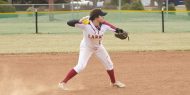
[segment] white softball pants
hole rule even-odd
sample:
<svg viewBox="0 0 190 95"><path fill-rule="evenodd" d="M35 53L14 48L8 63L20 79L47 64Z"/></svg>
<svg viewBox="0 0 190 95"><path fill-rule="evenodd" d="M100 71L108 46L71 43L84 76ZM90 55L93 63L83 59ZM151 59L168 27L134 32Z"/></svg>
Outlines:
<svg viewBox="0 0 190 95"><path fill-rule="evenodd" d="M78 63L74 68L74 70L78 73L82 71L86 66L88 62L88 61L92 54L95 54L104 66L106 69L107 70L112 70L113 68L113 64L108 53L104 47L102 46L101 46L96 50L86 47L80 47L80 49Z"/></svg>

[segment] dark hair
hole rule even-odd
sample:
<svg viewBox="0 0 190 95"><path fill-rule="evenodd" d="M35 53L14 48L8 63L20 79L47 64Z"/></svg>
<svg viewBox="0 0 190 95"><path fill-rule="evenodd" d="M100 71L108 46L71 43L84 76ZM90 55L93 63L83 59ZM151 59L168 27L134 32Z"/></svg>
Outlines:
<svg viewBox="0 0 190 95"><path fill-rule="evenodd" d="M100 8L97 8L93 9L90 13L90 18L88 19L93 20L94 20L94 19L99 17L100 16L104 16L108 13L102 11Z"/></svg>
<svg viewBox="0 0 190 95"><path fill-rule="evenodd" d="M96 20L94 19L99 17L99 15L93 15L92 17L91 15L89 19L93 21L94 20Z"/></svg>

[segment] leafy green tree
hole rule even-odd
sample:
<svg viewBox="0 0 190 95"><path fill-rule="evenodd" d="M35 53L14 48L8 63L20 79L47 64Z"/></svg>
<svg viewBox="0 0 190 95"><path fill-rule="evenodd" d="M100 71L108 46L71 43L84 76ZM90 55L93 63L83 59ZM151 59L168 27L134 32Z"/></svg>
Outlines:
<svg viewBox="0 0 190 95"><path fill-rule="evenodd" d="M186 9L189 11L190 11L190 0L185 0ZM189 17L190 16L190 12L188 12Z"/></svg>
<svg viewBox="0 0 190 95"><path fill-rule="evenodd" d="M135 0L121 0L122 1L121 4L124 5L127 3L130 3ZM113 5L118 5L119 3L118 2L119 0L112 0L111 3Z"/></svg>
<svg viewBox="0 0 190 95"><path fill-rule="evenodd" d="M141 1L137 0L135 1L133 1L130 5L129 9L132 10L144 10L144 6L143 6Z"/></svg>
<svg viewBox="0 0 190 95"><path fill-rule="evenodd" d="M0 6L0 12L15 12L16 11L15 7L11 6ZM0 4L8 4L8 2L4 0L0 0ZM5 18L6 16L9 17L15 17L17 15L6 15ZM0 16L0 18L1 18L1 17Z"/></svg>
<svg viewBox="0 0 190 95"><path fill-rule="evenodd" d="M121 4L122 7L120 8L123 10L144 10L144 6L142 4L141 0L120 0L122 1ZM111 4L112 2L112 5L114 5L118 6L118 2L119 4L118 0L112 0Z"/></svg>
<svg viewBox="0 0 190 95"><path fill-rule="evenodd" d="M7 0L0 0L1 1L6 1L7 3Z"/></svg>
<svg viewBox="0 0 190 95"><path fill-rule="evenodd" d="M186 9L189 11L190 9L190 0L185 0Z"/></svg>
<svg viewBox="0 0 190 95"><path fill-rule="evenodd" d="M164 2L166 0L156 0L156 1L158 4L158 9L161 10Z"/></svg>
<svg viewBox="0 0 190 95"><path fill-rule="evenodd" d="M29 2L33 4L47 4L49 0L13 0L14 3L20 3ZM69 0L54 0L55 3L65 3L71 1ZM6 1L8 0L3 0Z"/></svg>

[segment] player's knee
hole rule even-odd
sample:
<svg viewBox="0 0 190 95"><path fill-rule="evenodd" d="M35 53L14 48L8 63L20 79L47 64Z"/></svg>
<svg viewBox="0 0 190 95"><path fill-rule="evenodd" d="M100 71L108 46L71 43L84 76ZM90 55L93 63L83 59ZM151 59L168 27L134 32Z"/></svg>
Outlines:
<svg viewBox="0 0 190 95"><path fill-rule="evenodd" d="M111 64L107 66L106 69L108 70L112 70L114 68L113 65L114 64Z"/></svg>
<svg viewBox="0 0 190 95"><path fill-rule="evenodd" d="M108 70L112 70L114 67L112 62L111 61L106 64L106 69Z"/></svg>
<svg viewBox="0 0 190 95"><path fill-rule="evenodd" d="M78 73L79 73L86 68L85 67L84 65L78 66L80 65L78 65L74 67L75 71Z"/></svg>
<svg viewBox="0 0 190 95"><path fill-rule="evenodd" d="M83 66L79 68L79 72L83 71L85 68L85 66Z"/></svg>

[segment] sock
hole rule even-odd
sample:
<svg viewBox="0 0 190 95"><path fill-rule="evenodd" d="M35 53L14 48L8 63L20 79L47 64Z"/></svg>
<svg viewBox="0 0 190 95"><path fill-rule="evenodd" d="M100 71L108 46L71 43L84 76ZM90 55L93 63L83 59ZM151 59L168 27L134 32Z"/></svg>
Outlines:
<svg viewBox="0 0 190 95"><path fill-rule="evenodd" d="M112 83L113 83L117 82L115 80L114 70L113 69L111 70L107 70L107 72L109 76Z"/></svg>
<svg viewBox="0 0 190 95"><path fill-rule="evenodd" d="M73 69L70 70L70 71L62 82L66 83L78 73Z"/></svg>

